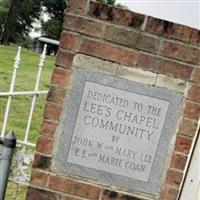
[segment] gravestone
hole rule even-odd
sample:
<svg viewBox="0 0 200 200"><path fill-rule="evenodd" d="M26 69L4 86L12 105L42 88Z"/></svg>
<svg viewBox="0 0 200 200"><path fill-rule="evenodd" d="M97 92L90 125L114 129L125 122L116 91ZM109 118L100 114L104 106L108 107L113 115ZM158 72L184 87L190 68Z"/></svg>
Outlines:
<svg viewBox="0 0 200 200"><path fill-rule="evenodd" d="M63 122L60 126L53 166L54 170L58 172L90 179L107 185L111 184L125 189L153 194L158 194L160 190L162 173L164 169L167 153L174 130L176 126L179 113L182 101L182 94L169 90L143 84L109 75L102 73L79 68L75 68L73 74L72 84L68 98L67 104L64 108L63 115Z"/></svg>

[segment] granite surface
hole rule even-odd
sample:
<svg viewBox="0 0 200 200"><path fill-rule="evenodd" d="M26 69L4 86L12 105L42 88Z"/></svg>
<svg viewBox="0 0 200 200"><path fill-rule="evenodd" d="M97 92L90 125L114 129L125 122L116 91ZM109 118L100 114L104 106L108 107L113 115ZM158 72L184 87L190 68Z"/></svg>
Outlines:
<svg viewBox="0 0 200 200"><path fill-rule="evenodd" d="M74 175L90 179L106 185L113 185L117 187L124 188L129 191L145 192L156 196L160 192L161 184L161 177L164 170L167 153L172 136L174 134L182 102L182 94L169 90L151 86L97 72L76 68L73 75L72 87L70 92L68 101L64 109L64 123L59 129L59 137L55 152L55 156L53 164L53 168L58 172Z"/></svg>

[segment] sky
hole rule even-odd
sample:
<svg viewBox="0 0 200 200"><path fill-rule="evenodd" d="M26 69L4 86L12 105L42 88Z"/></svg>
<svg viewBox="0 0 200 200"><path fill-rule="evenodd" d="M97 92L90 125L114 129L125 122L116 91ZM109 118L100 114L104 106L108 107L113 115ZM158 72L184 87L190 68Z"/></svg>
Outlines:
<svg viewBox="0 0 200 200"><path fill-rule="evenodd" d="M132 11L162 19L180 24L189 26L200 30L200 0L116 0L116 2L126 6Z"/></svg>
<svg viewBox="0 0 200 200"><path fill-rule="evenodd" d="M119 4L125 5L131 10L135 12L162 19L180 24L189 26L190 27L195 28L200 30L200 0L116 0L116 3L121 3ZM40 36L41 32L35 32L33 29L30 34L31 37L36 37ZM40 24L38 22L33 25L39 28ZM44 18L46 18L45 15Z"/></svg>

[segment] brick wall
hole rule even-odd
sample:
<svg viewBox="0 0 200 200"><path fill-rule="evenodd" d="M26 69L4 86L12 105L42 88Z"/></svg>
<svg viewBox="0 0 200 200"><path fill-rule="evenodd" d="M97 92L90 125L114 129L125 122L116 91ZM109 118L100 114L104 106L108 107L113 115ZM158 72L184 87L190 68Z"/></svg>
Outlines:
<svg viewBox="0 0 200 200"><path fill-rule="evenodd" d="M196 130L198 117L200 116L200 31L191 28L166 21L146 16L118 8L85 0L68 0L67 10L64 21L63 30L60 40L60 46L56 60L56 66L53 72L51 83L51 87L48 95L44 113L44 119L41 128L41 134L37 142L37 146L33 166L31 185L27 193L27 199L32 200L38 199L45 200L74 200L78 199L99 200L130 200L149 199L172 200L176 199L179 191L187 159ZM98 60L105 60L110 62L107 68L113 63L119 65L123 65L124 71L130 76L135 73L142 72L144 76L155 75L155 80L152 84L178 91L184 93L184 106L180 120L171 149L168 160L166 162L167 170L163 173L164 179L161 194L156 197L141 194L137 194L116 190L111 187L101 185L100 183L96 184L90 180L86 181L76 177L74 178L56 174L51 167L56 128L58 124L70 82L74 57L79 54L94 57Z"/></svg>

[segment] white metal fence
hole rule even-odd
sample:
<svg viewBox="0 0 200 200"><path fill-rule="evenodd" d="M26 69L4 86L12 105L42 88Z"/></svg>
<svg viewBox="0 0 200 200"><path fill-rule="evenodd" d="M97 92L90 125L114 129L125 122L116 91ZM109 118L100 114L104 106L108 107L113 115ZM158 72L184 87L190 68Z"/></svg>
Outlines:
<svg viewBox="0 0 200 200"><path fill-rule="evenodd" d="M26 191L28 187L31 173L31 164L33 160L34 153L32 148L28 147L35 147L35 143L29 141L30 135L30 131L32 120L33 114L36 104L37 99L39 95L46 95L48 92L48 90L39 90L40 80L41 82L41 76L46 56L46 50L47 46L45 45L39 61L38 70L35 85L33 91L15 91L15 85L16 81L17 73L20 68L21 54L21 47L18 47L18 50L13 67L13 71L9 91L5 92L0 91L0 102L2 98L7 98L7 103L5 106L5 112L3 118L2 128L1 133L1 138L5 135L7 131L11 131L8 128L8 123L11 105L15 97L20 96L22 97L27 96L32 96L32 99L29 112L27 121L26 126L24 129L23 140L17 140L17 146L12 163L7 191L5 200L10 199L8 200L24 199L25 197ZM26 84L28 83L23 83Z"/></svg>
<svg viewBox="0 0 200 200"><path fill-rule="evenodd" d="M46 54L46 50L47 46L45 45L44 44L44 48L40 58L39 66L36 80L34 90L32 91L15 91L15 85L17 74L18 69L19 69L21 58L21 47L18 47L18 50L17 55L16 55L14 64L13 69L12 79L10 84L10 88L8 92L0 92L0 98L3 97L7 97L7 102L4 116L3 121L2 129L1 133L1 137L3 137L5 134L8 120L9 114L10 109L12 100L15 96L32 96L32 102L30 108L29 114L27 122L26 131L25 129L23 140L18 140L16 141L20 144L31 146L35 146L35 144L28 141L31 126L32 118L36 103L38 95L46 94L49 92L46 90L40 91L39 88L39 86L41 78L42 70L45 62Z"/></svg>

